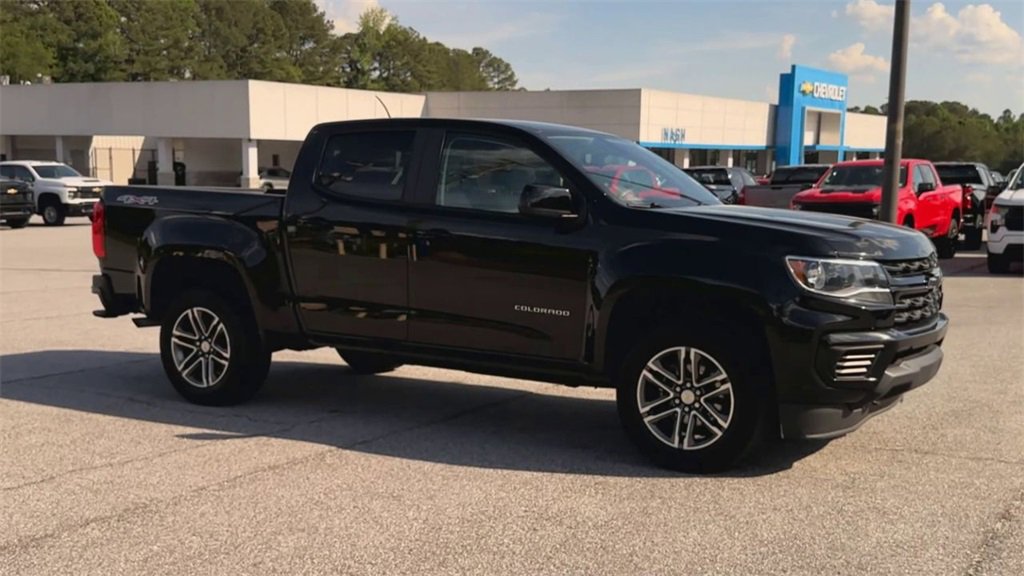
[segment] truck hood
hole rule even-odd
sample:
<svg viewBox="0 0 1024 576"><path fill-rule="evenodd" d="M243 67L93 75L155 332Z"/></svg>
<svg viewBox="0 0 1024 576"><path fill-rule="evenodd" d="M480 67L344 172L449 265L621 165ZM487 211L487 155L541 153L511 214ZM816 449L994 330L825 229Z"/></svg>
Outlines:
<svg viewBox="0 0 1024 576"><path fill-rule="evenodd" d="M994 202L996 205L1005 206L1020 206L1024 205L1024 188L1020 189L1012 190L1006 190L1000 193L996 198Z"/></svg>
<svg viewBox="0 0 1024 576"><path fill-rule="evenodd" d="M110 181L87 177L66 177L64 178L41 178L37 181L48 184L58 184L69 187L80 187L84 188L93 187L103 187L113 185Z"/></svg>
<svg viewBox="0 0 1024 576"><path fill-rule="evenodd" d="M737 238L750 243L773 242L771 232L819 240L830 246L835 256L884 260L901 260L925 258L935 251L929 239L918 231L886 223L824 213L815 213L743 206L724 206L720 205L657 211L675 215L717 222L716 228L728 229L720 223L733 224L735 229L730 232ZM757 238L764 231L764 239Z"/></svg>

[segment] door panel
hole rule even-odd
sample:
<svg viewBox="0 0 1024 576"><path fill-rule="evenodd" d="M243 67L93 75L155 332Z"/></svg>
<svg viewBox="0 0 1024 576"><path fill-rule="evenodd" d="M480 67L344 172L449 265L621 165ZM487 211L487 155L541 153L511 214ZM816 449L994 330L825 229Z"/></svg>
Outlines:
<svg viewBox="0 0 1024 576"><path fill-rule="evenodd" d="M323 335L369 337L404 341L407 337L409 221L404 202L408 195L415 130L396 130L361 133L342 133L326 138L323 157L311 184L303 183L295 186L312 186L312 194L302 202L295 200L287 220L290 261L299 316L306 330Z"/></svg>
<svg viewBox="0 0 1024 576"><path fill-rule="evenodd" d="M435 215L421 222L424 231L417 235L410 270L410 306L413 312L409 330L409 341L562 359L576 359L582 356L592 253L581 246L587 244L586 231L558 232L555 223L500 222L467 214L460 216Z"/></svg>
<svg viewBox="0 0 1024 576"><path fill-rule="evenodd" d="M584 218L566 219L529 218L518 213L518 199L526 185L570 187L568 181L543 157L547 153L509 137L482 132L460 133L438 134L437 153L430 156L439 160L424 181L436 184L433 194L427 195L417 222L410 266L410 342L563 359L582 358L592 260L596 251Z"/></svg>

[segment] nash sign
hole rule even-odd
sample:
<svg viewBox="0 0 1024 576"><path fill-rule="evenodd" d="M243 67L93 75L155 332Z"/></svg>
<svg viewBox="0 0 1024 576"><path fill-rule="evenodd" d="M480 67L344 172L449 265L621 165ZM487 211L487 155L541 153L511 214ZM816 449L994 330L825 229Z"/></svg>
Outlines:
<svg viewBox="0 0 1024 576"><path fill-rule="evenodd" d="M685 128L662 128L662 142L678 144L684 142L686 133Z"/></svg>

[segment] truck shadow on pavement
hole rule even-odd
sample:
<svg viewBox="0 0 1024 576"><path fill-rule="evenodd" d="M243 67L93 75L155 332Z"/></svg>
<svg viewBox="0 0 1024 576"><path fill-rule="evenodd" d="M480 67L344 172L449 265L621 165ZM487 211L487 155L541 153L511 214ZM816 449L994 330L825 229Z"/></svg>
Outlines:
<svg viewBox="0 0 1024 576"><path fill-rule="evenodd" d="M488 386L401 377L400 371L394 375L358 376L343 365L276 361L264 389L252 402L241 406L219 408L190 405L180 398L165 379L157 354L77 350L61 350L0 356L0 398L109 416L198 429L190 432L168 431L178 437L199 442L218 442L257 437L268 437L316 443L352 451L452 465L526 471L637 477L674 477L682 475L654 467L634 449L621 431L611 390L602 398L574 398L573 391L552 385L550 395L511 387ZM738 468L721 476L750 478L784 470L827 445L821 442L769 442Z"/></svg>

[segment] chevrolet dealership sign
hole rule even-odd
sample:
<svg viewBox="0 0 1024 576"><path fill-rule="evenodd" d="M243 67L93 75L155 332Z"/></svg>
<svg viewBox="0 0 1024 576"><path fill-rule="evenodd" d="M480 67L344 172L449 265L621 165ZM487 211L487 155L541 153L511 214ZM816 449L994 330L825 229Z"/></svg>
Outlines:
<svg viewBox="0 0 1024 576"><path fill-rule="evenodd" d="M805 81L800 84L799 90L802 95L822 99L840 102L845 101L846 97L847 87L821 82L813 82Z"/></svg>

